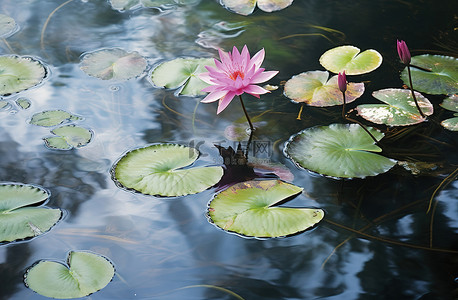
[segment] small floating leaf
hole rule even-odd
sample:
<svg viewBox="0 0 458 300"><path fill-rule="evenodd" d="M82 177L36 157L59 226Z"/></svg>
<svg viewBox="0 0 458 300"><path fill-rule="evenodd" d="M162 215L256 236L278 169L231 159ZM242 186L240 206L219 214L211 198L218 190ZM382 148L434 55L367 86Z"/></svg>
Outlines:
<svg viewBox="0 0 458 300"><path fill-rule="evenodd" d="M291 5L294 0L220 0L221 4L230 10L238 14L245 15L250 15L254 10L257 3L259 9L264 10L262 11L268 12L277 11L285 8Z"/></svg>
<svg viewBox="0 0 458 300"><path fill-rule="evenodd" d="M453 57L436 55L421 55L412 57L411 62L411 69L412 83L415 90L430 94L441 94L448 95L458 93L458 59ZM410 86L407 68L405 68L401 74L401 78L406 85ZM415 66L421 67L417 69Z"/></svg>
<svg viewBox="0 0 458 300"><path fill-rule="evenodd" d="M70 121L81 120L82 118L71 114L65 111L61 110L52 110L48 111L45 111L34 114L31 119L30 123L34 125L46 127L56 126L64 122L65 121Z"/></svg>
<svg viewBox="0 0 458 300"><path fill-rule="evenodd" d="M47 72L44 66L37 60L33 59L30 57L25 57L13 55L8 55L4 56L0 56L0 96L4 96L22 91L39 84L45 77Z"/></svg>
<svg viewBox="0 0 458 300"><path fill-rule="evenodd" d="M284 90L285 96L286 96L296 102L306 102L308 105L321 107L339 105L343 105L343 97L337 82L337 75L328 80L330 74L326 71L310 71L294 76L286 82ZM348 83L346 94L346 103L349 103L360 97L364 92L364 83Z"/></svg>
<svg viewBox="0 0 458 300"><path fill-rule="evenodd" d="M44 207L35 207L30 205L41 203L48 199L49 195L45 190L34 186L22 184L0 184L0 242L8 242L33 237L41 234L47 231L55 225L61 217L62 213L60 209L51 209Z"/></svg>
<svg viewBox="0 0 458 300"><path fill-rule="evenodd" d="M288 157L298 166L305 169L328 176L344 178L363 178L367 176L374 176L387 171L395 165L395 161L375 153L383 151L381 150L359 124L332 124L328 126L319 126L305 129L297 134L293 135L285 145L284 153ZM385 135L371 127L367 128L378 141Z"/></svg>
<svg viewBox="0 0 458 300"><path fill-rule="evenodd" d="M11 108L11 106L8 101L4 100L0 100L0 110L5 110L9 108L10 106Z"/></svg>
<svg viewBox="0 0 458 300"><path fill-rule="evenodd" d="M21 97L22 98L19 98L15 101L18 106L23 109L27 109L30 108L31 104L31 101L29 99Z"/></svg>
<svg viewBox="0 0 458 300"><path fill-rule="evenodd" d="M73 125L65 125L57 128L51 131L51 132L59 137L52 137L45 139L47 147L54 149L66 150L74 148L79 148L84 146L88 144L92 138L92 132L85 128L80 127Z"/></svg>
<svg viewBox="0 0 458 300"><path fill-rule="evenodd" d="M458 131L458 99L458 95L455 94L447 98L440 104L443 108L456 112L454 115L455 117L447 119L441 122L441 125L445 128L452 131Z"/></svg>
<svg viewBox="0 0 458 300"><path fill-rule="evenodd" d="M199 153L196 149L175 144L157 144L146 147L135 149L124 155L114 166L114 180L126 188L135 190L144 194L166 196L179 196L198 193L203 191L219 182L223 174L223 168L218 166L208 167L197 167L181 169L190 165L197 160Z"/></svg>
<svg viewBox="0 0 458 300"><path fill-rule="evenodd" d="M278 180L266 180L262 181L248 181L235 184L217 194L214 199L209 203L208 214L214 224L227 231L234 232L246 236L262 238L265 237L280 237L295 234L306 230L318 223L324 216L323 210L314 208L293 208L273 206L288 198L301 193L303 189L294 185Z"/></svg>
<svg viewBox="0 0 458 300"><path fill-rule="evenodd" d="M377 124L385 124L391 126L403 126L415 124L425 121L419 112L416 106L410 90L402 89L394 89L390 88L373 92L372 96L387 104L365 104L357 106L357 110L360 116L368 120ZM427 116L433 114L433 106L428 99L416 91L415 95L422 112Z"/></svg>
<svg viewBox="0 0 458 300"><path fill-rule="evenodd" d="M206 94L200 91L209 85L202 80L197 76L201 73L206 72L205 66L214 66L214 60L210 58L178 58L173 60L165 62L159 65L152 71L151 76L152 83L156 86L171 89L175 89L181 87L179 94L191 96L201 95Z"/></svg>
<svg viewBox="0 0 458 300"><path fill-rule="evenodd" d="M147 66L147 61L138 52L127 52L124 50L117 48L107 49L98 50L94 52L85 54L82 58L80 68L86 73L91 76L106 80L127 80L141 75Z"/></svg>
<svg viewBox="0 0 458 300"><path fill-rule="evenodd" d="M52 298L67 299L85 297L102 289L113 279L115 270L112 263L106 258L97 254L81 251L71 251L68 256L67 261L67 265L59 262L44 260L39 261L29 268L24 276L24 280L27 286L34 291L43 296Z"/></svg>
<svg viewBox="0 0 458 300"><path fill-rule="evenodd" d="M321 65L326 69L336 74L345 71L347 75L356 75L368 73L378 68L382 62L382 57L380 53L375 50L370 49L360 53L360 49L356 47L346 45L348 46L340 46L326 51L319 59Z"/></svg>
<svg viewBox="0 0 458 300"><path fill-rule="evenodd" d="M11 35L16 31L18 26L17 25L14 19L6 15L2 14L0 14L0 38L5 38Z"/></svg>

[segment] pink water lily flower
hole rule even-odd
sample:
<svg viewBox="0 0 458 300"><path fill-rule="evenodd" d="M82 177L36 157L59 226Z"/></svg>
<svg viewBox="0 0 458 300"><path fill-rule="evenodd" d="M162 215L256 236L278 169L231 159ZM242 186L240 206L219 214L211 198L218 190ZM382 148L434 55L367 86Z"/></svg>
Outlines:
<svg viewBox="0 0 458 300"><path fill-rule="evenodd" d="M279 71L265 71L265 69L260 67L265 57L265 52L263 48L251 58L246 44L240 53L234 45L232 52L227 53L219 49L220 62L215 58L215 63L216 67L206 66L206 68L209 71L198 75L202 80L211 85L201 90L210 93L200 102L209 103L219 100L217 114L221 113L229 104L235 96L241 96L244 92L259 98L261 94L269 93L269 91L255 84L263 83L276 75Z"/></svg>

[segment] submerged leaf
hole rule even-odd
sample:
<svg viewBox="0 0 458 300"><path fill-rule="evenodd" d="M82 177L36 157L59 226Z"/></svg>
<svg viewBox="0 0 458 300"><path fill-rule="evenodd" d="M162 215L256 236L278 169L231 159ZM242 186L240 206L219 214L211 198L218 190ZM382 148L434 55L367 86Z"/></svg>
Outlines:
<svg viewBox="0 0 458 300"><path fill-rule="evenodd" d="M102 289L113 279L115 270L112 263L106 258L97 254L81 251L71 251L68 256L67 261L68 266L59 262L44 260L38 262L28 269L24 277L24 281L29 288L41 295L52 298L67 299L85 297Z"/></svg>
<svg viewBox="0 0 458 300"><path fill-rule="evenodd" d="M356 47L346 45L348 46L340 46L326 51L319 59L321 65L326 69L336 74L345 71L346 75L358 75L368 73L378 68L382 62L382 57L380 53L372 49L366 50L360 53L360 49Z"/></svg>
<svg viewBox="0 0 458 300"><path fill-rule="evenodd" d="M37 60L30 57L11 55L7 55L3 56L0 56L0 96L4 96L19 92L37 85L45 78L47 72L42 63Z"/></svg>
<svg viewBox="0 0 458 300"><path fill-rule="evenodd" d="M289 158L299 167L327 176L343 178L363 178L369 176L374 176L387 171L395 165L395 161L375 153L383 151L374 142L372 138L366 133L360 125L356 124L332 124L328 126L318 126L306 129L292 136L285 145L284 151L285 155ZM367 128L378 141L384 136L384 134L372 128Z"/></svg>
<svg viewBox="0 0 458 300"><path fill-rule="evenodd" d="M6 15L2 14L0 14L0 38L5 38L11 35L16 31L18 27L14 19Z"/></svg>
<svg viewBox="0 0 458 300"><path fill-rule="evenodd" d="M214 224L219 227L227 231L234 232L246 236L262 238L267 237L280 237L295 234L306 230L318 223L324 216L323 210L314 208L292 208L275 206L286 199L292 197L301 193L303 189L294 185L278 180L265 180L261 181L248 181L239 183L231 186L216 195L213 200L209 203L208 214Z"/></svg>
<svg viewBox="0 0 458 300"><path fill-rule="evenodd" d="M147 147L135 149L128 152L117 162L113 168L114 180L125 188L135 190L144 194L164 196L182 196L201 192L218 183L223 175L223 168L218 166L208 167L196 167L184 169L198 159L199 153L196 149L175 144L156 144Z"/></svg>

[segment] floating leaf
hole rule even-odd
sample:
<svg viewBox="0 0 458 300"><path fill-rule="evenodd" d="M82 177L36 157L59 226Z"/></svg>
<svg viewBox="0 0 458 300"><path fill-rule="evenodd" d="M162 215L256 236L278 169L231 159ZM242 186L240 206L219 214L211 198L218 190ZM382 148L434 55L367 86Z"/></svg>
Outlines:
<svg viewBox="0 0 458 300"><path fill-rule="evenodd" d="M430 94L442 94L446 95L458 93L458 59L450 56L430 55L421 55L412 57L411 62L411 69L412 83L415 90ZM406 85L410 86L407 68L405 68L401 74L401 78Z"/></svg>
<svg viewBox="0 0 458 300"><path fill-rule="evenodd" d="M376 124L385 124L391 126L405 126L420 123L427 120L421 116L416 106L410 90L402 89L384 89L373 92L372 96L387 104L365 104L357 106L357 110L360 116ZM416 98L423 113L427 116L433 114L433 106L428 99L419 93L415 91Z"/></svg>
<svg viewBox="0 0 458 300"><path fill-rule="evenodd" d="M7 55L5 56L0 56L0 96L4 96L22 91L37 85L44 79L47 73L45 67L37 60L30 57L26 57L13 55Z"/></svg>
<svg viewBox="0 0 458 300"><path fill-rule="evenodd" d="M326 71L310 71L294 76L286 82L284 90L284 95L296 102L306 102L308 105L321 107L339 105L343 105L343 98L337 82L337 75L328 80L330 74ZM348 83L346 94L346 103L349 103L360 97L364 92L364 83Z"/></svg>
<svg viewBox="0 0 458 300"><path fill-rule="evenodd" d="M193 96L206 94L200 91L209 85L202 81L197 75L207 71L204 66L215 66L213 59L207 58L178 58L173 60L165 62L159 65L152 71L151 76L152 83L156 86L174 89L181 87L178 94Z"/></svg>
<svg viewBox="0 0 458 300"><path fill-rule="evenodd" d="M21 97L22 98L19 98L15 101L18 106L23 109L27 109L30 108L31 104L31 101L29 99Z"/></svg>
<svg viewBox="0 0 458 300"><path fill-rule="evenodd" d="M359 124L332 124L328 126L319 126L305 129L297 134L293 135L285 145L284 153L288 157L298 166L327 176L345 178L363 178L367 176L374 176L387 171L395 165L395 161L375 153L383 151L381 150ZM371 127L367 128L376 139L379 140L385 135Z"/></svg>
<svg viewBox="0 0 458 300"><path fill-rule="evenodd" d="M113 169L114 173L114 178L118 183L126 188L135 190L144 194L166 196L179 196L198 193L203 191L219 182L223 174L223 168L218 166L208 167L196 167L184 169L198 159L199 153L196 149L175 144L157 144L133 150L123 156L115 165Z"/></svg>
<svg viewBox="0 0 458 300"><path fill-rule="evenodd" d="M356 75L368 73L378 68L382 62L382 57L380 53L375 50L370 49L361 53L359 48L352 46L340 46L326 51L319 59L321 65L326 69L336 74L345 71L347 75Z"/></svg>
<svg viewBox="0 0 458 300"><path fill-rule="evenodd" d="M2 14L0 14L0 38L5 38L11 35L16 31L18 27L14 19L6 15Z"/></svg>
<svg viewBox="0 0 458 300"><path fill-rule="evenodd" d="M306 230L318 223L324 217L324 213L321 209L309 208L293 208L273 206L288 198L301 193L303 189L294 185L278 180L266 180L262 181L247 181L236 184L217 194L214 199L209 203L208 214L214 224L219 227L227 231L234 232L247 236L260 238L267 237L280 237L295 234Z"/></svg>
<svg viewBox="0 0 458 300"><path fill-rule="evenodd" d="M51 209L44 207L35 207L30 205L41 203L48 199L49 195L45 190L34 186L22 184L0 184L0 242L9 242L32 237L40 235L47 231L55 225L61 217L62 213L60 209Z"/></svg>
<svg viewBox="0 0 458 300"><path fill-rule="evenodd" d="M106 49L98 50L94 52L85 54L82 58L80 68L86 73L91 76L106 80L127 80L141 75L147 66L147 61L138 52L127 52L124 50L117 48L110 49Z"/></svg>
<svg viewBox="0 0 458 300"><path fill-rule="evenodd" d="M66 264L58 262L45 260L39 261L29 268L24 276L25 284L31 289L41 295L52 298L67 299L85 297L104 288L113 279L115 270L112 263L106 258L94 253L79 251L71 251L68 256Z"/></svg>
<svg viewBox="0 0 458 300"><path fill-rule="evenodd" d="M441 122L441 125L445 128L452 131L458 131L458 99L458 95L455 94L447 98L440 104L443 108L456 112L454 115L455 117L448 119L445 120Z"/></svg>
<svg viewBox="0 0 458 300"><path fill-rule="evenodd" d="M278 11L287 7L291 5L294 0L220 0L221 4L230 10L238 14L244 15L248 15L254 12L256 4L262 10L266 12Z"/></svg>
<svg viewBox="0 0 458 300"><path fill-rule="evenodd" d="M8 101L4 100L0 100L0 110L5 110L9 108L10 106L11 108L11 106Z"/></svg>
<svg viewBox="0 0 458 300"><path fill-rule="evenodd" d="M53 149L68 150L74 148L79 148L84 146L88 144L92 138L92 132L85 128L80 127L73 125L65 125L57 128L51 131L51 132L59 137L53 137L45 138L46 146Z"/></svg>
<svg viewBox="0 0 458 300"><path fill-rule="evenodd" d="M56 126L64 122L65 121L70 121L81 120L82 118L71 114L65 111L61 110L51 110L49 111L45 111L37 113L33 115L30 121L31 124L39 126L47 127Z"/></svg>

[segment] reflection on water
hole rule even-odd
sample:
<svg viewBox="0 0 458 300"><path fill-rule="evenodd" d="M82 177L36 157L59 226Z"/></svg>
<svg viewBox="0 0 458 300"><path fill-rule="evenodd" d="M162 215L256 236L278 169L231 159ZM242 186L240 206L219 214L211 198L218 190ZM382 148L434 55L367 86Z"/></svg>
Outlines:
<svg viewBox="0 0 458 300"><path fill-rule="evenodd" d="M20 30L0 43L0 54L30 55L41 58L50 67L50 76L40 86L5 98L12 107L0 111L0 178L2 182L19 182L40 185L52 191L48 206L64 208L65 218L48 233L33 240L0 246L0 299L43 299L22 284L25 269L39 259L62 259L69 250L89 250L108 256L116 265L116 276L106 288L92 295L90 299L236 299L231 291L246 299L451 299L458 297L457 271L458 185L455 180L434 198L434 218L425 212L431 195L447 174L416 176L399 167L388 173L363 180L339 181L314 175L296 168L282 153L283 144L290 135L310 126L339 122L340 110L304 107L301 121L296 120L299 107L282 96L282 87L259 100L249 98L245 101L251 116L260 116L261 126L254 139L269 146L268 160L284 164L294 175L293 183L303 187L306 191L287 205L319 207L326 211L325 220L312 230L289 238L267 240L245 239L218 229L207 221L204 211L215 190L208 190L196 195L169 199L149 197L124 191L114 185L109 172L113 163L129 149L159 142L175 142L198 145L202 154L197 164L223 164L214 143L225 147L235 145L226 129L235 122L245 123L241 108L234 104L216 117L216 105L198 103L199 99L177 96L171 91L154 88L147 79L147 72L138 78L123 82L103 81L83 74L78 64L83 53L103 48L117 47L138 52L149 60L148 70L163 61L183 56L214 57L217 47L229 49L246 43L252 52L264 47L267 53L264 68L281 71L271 84L277 85L301 72L322 69L317 59L326 50L338 45L351 44L363 49L373 48L383 54L384 62L380 69L358 79L366 82L367 96L361 101L372 101L369 91L401 85L395 47L396 38L406 39L414 55L425 49L451 55L457 52L453 23L454 1L388 1L337 3L333 1L296 1L288 9L270 14L257 11L247 18L227 12L215 1L200 1L165 9L137 9L121 13L112 9L107 1L70 1L47 19L50 13L63 2L55 0L1 0L0 13L14 17ZM83 117L79 124L94 131L94 139L85 147L70 151L53 151L45 148L42 138L50 135L49 129L28 124L32 114L50 109L62 109ZM439 159L451 169L456 168L456 134L446 132L439 135L451 146L434 145L447 155ZM32 106L23 110L14 103L18 97L28 98Z"/></svg>

